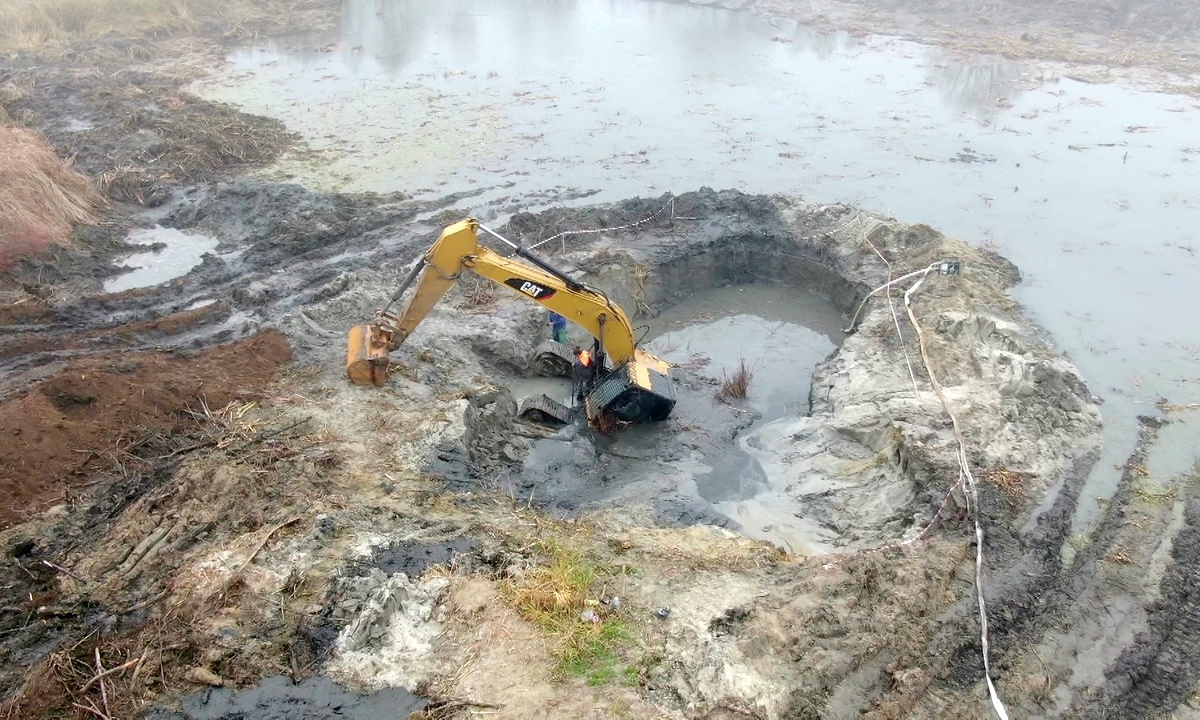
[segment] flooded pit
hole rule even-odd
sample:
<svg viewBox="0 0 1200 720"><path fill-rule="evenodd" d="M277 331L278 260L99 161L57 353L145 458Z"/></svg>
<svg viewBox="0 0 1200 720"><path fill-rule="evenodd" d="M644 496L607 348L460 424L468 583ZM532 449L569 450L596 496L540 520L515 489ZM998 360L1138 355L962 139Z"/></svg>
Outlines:
<svg viewBox="0 0 1200 720"><path fill-rule="evenodd" d="M760 423L807 412L810 379L817 364L835 350L843 338L841 315L831 303L802 289L791 286L736 285L690 295L652 320L647 350L675 365L696 365L697 372L716 381L734 373L744 359L753 373L746 404L757 414Z"/></svg>
<svg viewBox="0 0 1200 720"><path fill-rule="evenodd" d="M844 337L842 313L832 303L796 285L739 284L714 287L707 275L739 264L724 256L662 269L662 275L678 279L660 289L664 296L683 295L654 318L634 322L647 324L646 349L673 364L679 396L673 416L666 423L631 427L606 438L570 425L552 438L531 441L521 477L503 482L512 493L528 494L530 501L571 515L633 501L649 502L666 520L683 523L706 522L722 525L799 554L832 549L832 534L805 518L801 499L786 490L795 481L788 469L760 461L759 434L770 433L777 422L791 422L809 412L810 382L817 364L834 352ZM570 406L570 381L559 378L521 378L507 383L515 398L542 392ZM720 400L716 395L721 384L744 360L754 373L745 399ZM571 336L579 344L587 338Z"/></svg>
<svg viewBox="0 0 1200 720"><path fill-rule="evenodd" d="M194 87L202 95L282 120L321 153L317 162L295 155L270 172L320 189L403 190L427 197L478 190L460 209L487 219L560 201L577 204L565 190L596 191L586 202L712 186L807 195L821 201L848 201L975 242L991 244L1021 267L1026 280L1015 293L1105 400L1105 451L1082 494L1077 525L1096 517L1094 497L1110 495L1136 435L1136 418L1162 396L1177 404L1200 402L1196 371L1200 329L1160 310L1200 303L1194 279L1200 271L1198 105L1193 99L1071 80L1061 66L961 57L894 38L822 35L788 22L718 9L633 0L490 4L481 0L394 4L349 0L338 32L318 37L294 38L232 54L226 70ZM1190 455L1199 427L1192 412L1170 441Z"/></svg>

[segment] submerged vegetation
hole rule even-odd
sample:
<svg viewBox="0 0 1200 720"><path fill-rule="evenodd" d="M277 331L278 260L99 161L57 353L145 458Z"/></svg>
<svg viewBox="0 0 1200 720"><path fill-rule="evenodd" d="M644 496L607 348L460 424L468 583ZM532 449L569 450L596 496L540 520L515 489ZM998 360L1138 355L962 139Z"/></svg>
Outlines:
<svg viewBox="0 0 1200 720"><path fill-rule="evenodd" d="M721 385L717 391L716 396L719 400L725 401L733 399L747 399L749 387L754 375L754 371L744 358L739 361L738 367L731 373L724 373Z"/></svg>

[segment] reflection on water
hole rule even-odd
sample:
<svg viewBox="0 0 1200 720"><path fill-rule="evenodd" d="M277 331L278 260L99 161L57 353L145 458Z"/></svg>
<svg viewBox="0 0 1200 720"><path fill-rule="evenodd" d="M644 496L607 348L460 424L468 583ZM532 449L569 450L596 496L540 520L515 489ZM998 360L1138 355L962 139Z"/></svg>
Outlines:
<svg viewBox="0 0 1200 720"><path fill-rule="evenodd" d="M161 284L184 275L202 262L205 254L215 251L219 241L209 237L181 232L174 229L157 226L149 229L135 230L126 238L128 242L135 245L160 245L156 250L134 254L124 260L121 267L129 270L105 282L103 286L105 292L114 293Z"/></svg>
<svg viewBox="0 0 1200 720"><path fill-rule="evenodd" d="M1021 73L1018 63L1005 61L969 63L940 61L930 66L929 82L939 88L946 99L954 106L964 110L978 110L983 114L1008 107L1020 93Z"/></svg>
<svg viewBox="0 0 1200 720"><path fill-rule="evenodd" d="M1200 184L1200 162L1195 161L1200 115L1193 100L1063 79L1040 88L1022 65L994 61L956 62L923 46L887 38L826 35L745 13L641 0L445 0L438 2L348 1L339 32L235 53L226 72L196 86L200 94L282 120L306 139L317 156L291 156L272 172L315 186L345 190L402 190L429 197L473 189L480 193L457 207L483 218L552 205L562 189L598 190L586 203L712 187L797 194L822 202L847 201L911 222L923 222L971 242L988 242L1020 266L1026 279L1014 292L1105 399L1106 448L1084 497L1110 494L1136 432L1136 418L1162 396L1177 404L1200 402L1193 348L1200 347L1200 327L1162 309L1200 305L1200 207L1193 199ZM1197 444L1200 423L1189 422L1189 444ZM1083 520L1095 514L1095 502L1081 503Z"/></svg>

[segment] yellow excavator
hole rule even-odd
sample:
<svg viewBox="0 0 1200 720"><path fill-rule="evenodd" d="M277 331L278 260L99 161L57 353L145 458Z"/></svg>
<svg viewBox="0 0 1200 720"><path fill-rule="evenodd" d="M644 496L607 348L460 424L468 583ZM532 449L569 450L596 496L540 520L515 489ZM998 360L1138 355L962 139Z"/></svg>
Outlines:
<svg viewBox="0 0 1200 720"><path fill-rule="evenodd" d="M655 422L667 419L676 402L669 364L637 347L634 330L625 312L600 291L576 281L535 254L480 225L475 219L467 219L446 227L382 309L377 310L371 322L350 329L347 369L351 383L380 386L387 381L390 362L389 354L400 347L465 270L469 270L551 310L583 328L594 338L592 349L586 355L586 372L579 373L581 364L562 348L563 370L576 369L576 397L580 397L588 422L606 432L625 423ZM478 232L481 228L511 247L514 255L506 256L478 243ZM402 313L391 309L415 282L417 287Z"/></svg>

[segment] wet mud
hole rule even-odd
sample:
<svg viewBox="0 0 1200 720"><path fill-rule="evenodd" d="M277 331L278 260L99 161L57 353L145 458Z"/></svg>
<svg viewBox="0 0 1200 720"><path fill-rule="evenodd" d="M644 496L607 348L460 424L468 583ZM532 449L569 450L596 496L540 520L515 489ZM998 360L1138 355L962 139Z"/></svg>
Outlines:
<svg viewBox="0 0 1200 720"><path fill-rule="evenodd" d="M202 413L205 402L218 409L263 387L291 356L287 340L277 331L264 331L245 341L188 355L93 356L69 362L63 370L26 393L0 402L0 467L4 468L0 484L5 500L0 510L0 528L6 528L43 510L51 503L64 501L82 485L91 484L101 472L118 472L125 462L141 463L137 454L156 439L182 432L191 419L186 411ZM228 372L230 365L236 365L237 373Z"/></svg>
<svg viewBox="0 0 1200 720"><path fill-rule="evenodd" d="M0 309L0 466L6 607L0 631L7 717L61 716L88 704L118 703L112 715L131 716L150 700L178 698L185 717L375 717L420 709L425 697L447 713L478 708L517 718L533 704L576 718L597 698L553 672L544 641L513 613L511 588L537 572L538 550L572 543L602 571L622 568L592 604L620 592L640 656L627 656L629 684L604 690L640 717L954 716L983 705L982 650L971 582L973 517L983 523L994 678L1015 716L1153 716L1191 702L1200 672L1192 657L1198 502L1194 474L1166 472L1151 457L1158 420L1142 420L1143 437L1086 534L1072 526L1100 453L1098 397L1009 295L1020 274L1002 256L855 206L711 189L528 212L523 208L590 195L569 182L528 194L492 183L338 194L234 174L275 162L297 141L278 123L177 93L180 84L135 71L110 78L51 74L4 105L16 121L42 127L93 175L108 175L115 222L80 234L94 246L27 264ZM496 220L502 234L532 244L580 228L625 228L546 245L555 260L635 313L652 350L674 361L680 402L668 423L603 437L578 424L550 431L517 422L510 385L532 387L528 355L546 331L541 308L462 283L401 350L388 388L348 388L341 373L344 328L368 317L446 222L470 213ZM839 332L869 293L893 274L949 258L963 263L960 276L930 276L914 300L938 374L962 420L981 502L970 511L957 475L954 434L918 357L922 344L897 297L872 299L850 334ZM186 262L113 294L100 291L130 252L131 229L205 238ZM745 401L716 398L722 376L748 354L761 374ZM984 173L1002 153L952 148L945 163ZM4 79L25 82L31 68L17 64ZM638 194L615 182L603 200Z"/></svg>
<svg viewBox="0 0 1200 720"><path fill-rule="evenodd" d="M324 720L333 716L350 720L391 720L421 710L426 704L404 690L390 689L367 695L349 692L324 677L315 677L298 683L287 677L269 677L254 687L235 692L224 688L211 689L181 701L182 712L155 711L145 716L148 720L239 720L243 718L261 718L265 720Z"/></svg>

